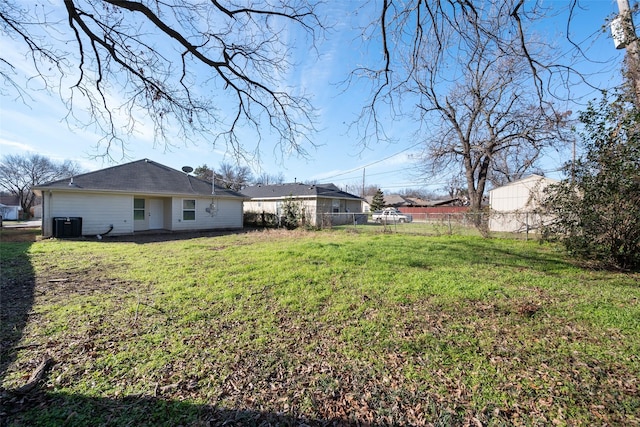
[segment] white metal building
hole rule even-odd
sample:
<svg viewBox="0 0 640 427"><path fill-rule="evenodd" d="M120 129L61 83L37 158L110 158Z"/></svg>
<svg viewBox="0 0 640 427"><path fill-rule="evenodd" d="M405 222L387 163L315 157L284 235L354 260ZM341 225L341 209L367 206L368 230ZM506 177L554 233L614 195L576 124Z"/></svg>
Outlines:
<svg viewBox="0 0 640 427"><path fill-rule="evenodd" d="M491 211L489 225L490 231L515 232L522 232L537 229L545 219L540 213L540 206L544 196L544 189L549 185L559 182L553 179L534 174L522 179L494 189L489 191L489 199Z"/></svg>

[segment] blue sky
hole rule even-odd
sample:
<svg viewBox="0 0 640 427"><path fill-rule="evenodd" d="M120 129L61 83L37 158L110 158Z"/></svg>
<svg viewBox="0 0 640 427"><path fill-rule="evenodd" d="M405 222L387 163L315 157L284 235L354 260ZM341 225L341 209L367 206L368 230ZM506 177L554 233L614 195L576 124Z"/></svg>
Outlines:
<svg viewBox="0 0 640 427"><path fill-rule="evenodd" d="M356 27L372 20L377 12L364 9L354 12L363 2L339 0L330 3L328 22L335 22L335 27L319 46L319 58L307 57L304 42L296 52L297 66L288 74L286 84L302 88L311 95L313 104L318 110L318 132L310 137L317 147L308 149L308 157L273 155L268 130L264 135L260 165L250 164L255 173L265 172L274 175L282 173L288 182L303 181L332 182L348 190L364 180L366 185L378 185L388 194L407 188L415 188L438 192L445 186L446 177L421 177L412 158L421 148L413 132L416 124L409 121L388 123L387 129L397 143L371 143L366 149L359 145L357 132L347 126L357 117L369 94L367 89L356 85L345 91L339 84L355 66L369 61L376 53L374 43L369 51L364 50ZM187 165L195 167L205 164L214 168L222 162L233 163L235 158L220 146L214 147L205 140L184 144L179 141L168 152L162 147L154 147L152 130L143 128L129 138L125 160L115 153L116 164L99 159L91 160L101 136L88 129L71 129L64 120L68 112L57 95L37 90L31 92L32 99L23 102L10 93L0 97L0 155L38 153L57 161L74 160L88 171L143 158L147 158L177 169ZM578 10L572 29L575 38L590 58L597 59L600 63L586 62L578 65L584 72L595 73L592 77L596 84L605 86L619 81L623 51L615 51L609 32L601 30L607 18L617 11L616 0L591 0L581 2L582 9ZM549 154L542 165L549 176L560 177L556 171L571 155L567 152ZM543 33L562 42L566 23L566 15L560 15L547 23ZM18 61L25 61L17 46L4 38L0 38L0 48L4 55ZM596 96L583 87L575 87L577 92L592 98ZM549 1L547 5L562 7L565 1ZM577 112L581 106L567 106Z"/></svg>

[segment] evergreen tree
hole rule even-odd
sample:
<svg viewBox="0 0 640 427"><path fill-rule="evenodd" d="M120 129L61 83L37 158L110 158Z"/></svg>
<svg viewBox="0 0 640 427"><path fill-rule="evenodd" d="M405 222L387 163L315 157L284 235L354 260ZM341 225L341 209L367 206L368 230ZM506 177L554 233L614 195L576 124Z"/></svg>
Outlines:
<svg viewBox="0 0 640 427"><path fill-rule="evenodd" d="M284 202L282 206L281 218L282 224L285 228L290 229L294 229L299 227L302 221L302 216L303 212L299 202L294 201L293 197L289 196Z"/></svg>
<svg viewBox="0 0 640 427"><path fill-rule="evenodd" d="M374 195L370 206L372 211L382 210L384 207L384 195L381 189L378 189Z"/></svg>

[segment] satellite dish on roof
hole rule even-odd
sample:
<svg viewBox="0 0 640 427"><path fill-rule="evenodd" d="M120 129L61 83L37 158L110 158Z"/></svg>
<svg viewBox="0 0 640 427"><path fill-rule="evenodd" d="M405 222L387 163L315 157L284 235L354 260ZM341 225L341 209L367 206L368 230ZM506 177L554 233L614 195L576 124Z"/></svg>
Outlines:
<svg viewBox="0 0 640 427"><path fill-rule="evenodd" d="M188 174L191 173L194 169L192 167L188 166L183 166L182 169L182 171Z"/></svg>

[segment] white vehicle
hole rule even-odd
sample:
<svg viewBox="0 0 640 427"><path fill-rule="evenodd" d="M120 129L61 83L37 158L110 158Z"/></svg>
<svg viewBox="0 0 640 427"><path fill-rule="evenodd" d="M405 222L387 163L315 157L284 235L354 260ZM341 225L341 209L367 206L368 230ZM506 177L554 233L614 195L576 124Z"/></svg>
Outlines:
<svg viewBox="0 0 640 427"><path fill-rule="evenodd" d="M398 222L403 223L408 222L412 222L412 216L409 214L405 214L401 212L395 208L386 208L383 210L374 212L372 216L372 220L378 223L396 223Z"/></svg>

